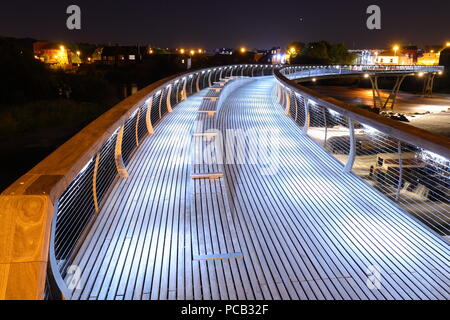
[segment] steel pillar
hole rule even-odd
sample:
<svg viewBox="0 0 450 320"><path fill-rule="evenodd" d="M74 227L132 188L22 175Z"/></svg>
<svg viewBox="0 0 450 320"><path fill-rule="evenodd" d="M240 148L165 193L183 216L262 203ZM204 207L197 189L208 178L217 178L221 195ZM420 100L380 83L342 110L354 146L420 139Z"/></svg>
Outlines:
<svg viewBox="0 0 450 320"><path fill-rule="evenodd" d="M378 82L379 77L375 76L374 77L370 76L369 77L372 85L373 99L374 108L378 108L381 110L389 110L394 111L395 105L400 88L407 75L396 75L396 81L394 86L386 100L384 101L379 89Z"/></svg>

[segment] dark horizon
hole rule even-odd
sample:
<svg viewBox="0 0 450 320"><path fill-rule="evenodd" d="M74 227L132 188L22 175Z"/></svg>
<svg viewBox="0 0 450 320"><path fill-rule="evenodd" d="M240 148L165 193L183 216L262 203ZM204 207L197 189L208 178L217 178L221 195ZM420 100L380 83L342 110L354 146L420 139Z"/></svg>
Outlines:
<svg viewBox="0 0 450 320"><path fill-rule="evenodd" d="M120 3L102 0L96 1L46 1L42 3L22 0L0 4L0 34L5 37L32 38L43 40L70 42L152 45L162 47L190 47L210 49L221 47L269 48L273 46L285 46L292 41L308 42L322 40L334 42L343 42L349 49L386 48L395 43L420 46L442 44L450 40L450 34L442 34L444 30L450 30L450 3L439 0L430 0L425 7L422 1L412 0L387 1L349 0L344 2L330 1L312 2L287 0L277 7L272 1L238 1L232 0L225 3L213 3L203 0L191 1L152 2L136 0ZM72 4L78 4L82 10L82 31L69 31L66 27L66 8ZM382 30L372 32L366 28L366 8L372 4L380 5L382 12Z"/></svg>

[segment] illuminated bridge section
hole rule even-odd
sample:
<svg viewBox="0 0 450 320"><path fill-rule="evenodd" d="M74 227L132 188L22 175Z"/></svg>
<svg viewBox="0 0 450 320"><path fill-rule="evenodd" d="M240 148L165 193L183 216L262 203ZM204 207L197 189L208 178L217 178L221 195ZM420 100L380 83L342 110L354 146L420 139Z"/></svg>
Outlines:
<svg viewBox="0 0 450 320"><path fill-rule="evenodd" d="M214 118L206 118L198 112L204 104L206 92L202 92L180 103L157 127L155 134L146 140L133 157L128 168L130 178L117 182L72 264L79 266L82 277L81 288L73 291L72 299L449 299L449 246L443 239L410 216L397 205L354 174L343 172L343 166L303 132L274 99L275 79L271 78L241 80L221 106ZM192 137L199 132L199 120L208 128L205 132L238 130L242 133L254 132L278 140L276 168L268 172L268 162L224 164L197 164L193 159L194 150L208 139ZM220 172L224 176L218 180L192 179L198 165L206 173ZM246 135L250 144L259 144L257 135ZM225 134L221 137L225 145L233 138Z"/></svg>
<svg viewBox="0 0 450 320"><path fill-rule="evenodd" d="M369 71L355 67L285 67L266 65L236 65L192 71L161 80L123 101L84 129L4 192L0 201L0 299L200 299L450 299L450 252L447 238L450 234L449 140L346 104L303 87L293 80L340 76L344 73L364 77ZM387 70L369 70L372 77L390 73L405 75L420 73L436 75L442 68L405 66Z"/></svg>

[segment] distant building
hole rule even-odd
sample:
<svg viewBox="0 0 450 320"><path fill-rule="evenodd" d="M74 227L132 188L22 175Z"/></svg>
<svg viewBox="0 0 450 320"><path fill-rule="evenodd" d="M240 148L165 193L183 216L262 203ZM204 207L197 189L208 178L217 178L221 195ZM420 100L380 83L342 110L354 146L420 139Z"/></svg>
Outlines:
<svg viewBox="0 0 450 320"><path fill-rule="evenodd" d="M376 64L383 65L412 65L413 63L413 58L406 54L399 52L396 53L392 51L387 51L378 55L376 60Z"/></svg>
<svg viewBox="0 0 450 320"><path fill-rule="evenodd" d="M437 46L426 46L423 53L422 54L418 59L417 64L422 65L439 65L441 53L442 49L443 50L442 46L435 45Z"/></svg>
<svg viewBox="0 0 450 320"><path fill-rule="evenodd" d="M68 66L68 65L72 64L73 56L74 54L68 49L65 46L46 41L38 41L33 43L33 49L35 58L47 64L54 65L58 65L62 67Z"/></svg>
<svg viewBox="0 0 450 320"><path fill-rule="evenodd" d="M380 50L370 50L364 49L366 50L349 50L350 53L354 54L356 58L354 63L358 65L372 65L376 64L378 54L379 54Z"/></svg>
<svg viewBox="0 0 450 320"><path fill-rule="evenodd" d="M429 66L435 65L439 65L440 57L440 52L436 52L432 51L430 52L424 52L422 56L418 58L417 64L422 65L431 65Z"/></svg>
<svg viewBox="0 0 450 320"><path fill-rule="evenodd" d="M419 54L419 50L417 46L406 46L401 48L401 53L411 59L413 64L417 63Z"/></svg>
<svg viewBox="0 0 450 320"><path fill-rule="evenodd" d="M285 52L280 49L282 48L278 47L273 47L270 51L270 55L271 57L269 63L274 64L285 64L287 61L287 57Z"/></svg>
<svg viewBox="0 0 450 320"><path fill-rule="evenodd" d="M142 61L143 54L149 50L147 48L143 48L139 46L109 46L107 47L103 47L101 51L101 59L99 62L103 64L114 65L120 64L135 63Z"/></svg>
<svg viewBox="0 0 450 320"><path fill-rule="evenodd" d="M218 54L225 55L232 55L233 53L233 49L229 48L218 48L220 49L216 49L216 53Z"/></svg>

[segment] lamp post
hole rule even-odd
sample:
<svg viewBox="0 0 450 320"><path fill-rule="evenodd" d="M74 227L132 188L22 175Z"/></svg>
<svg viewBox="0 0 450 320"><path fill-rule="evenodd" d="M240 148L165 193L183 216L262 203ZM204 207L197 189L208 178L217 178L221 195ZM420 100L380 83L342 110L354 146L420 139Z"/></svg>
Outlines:
<svg viewBox="0 0 450 320"><path fill-rule="evenodd" d="M397 53L400 48L398 45L395 45L393 48L395 56L397 56Z"/></svg>

